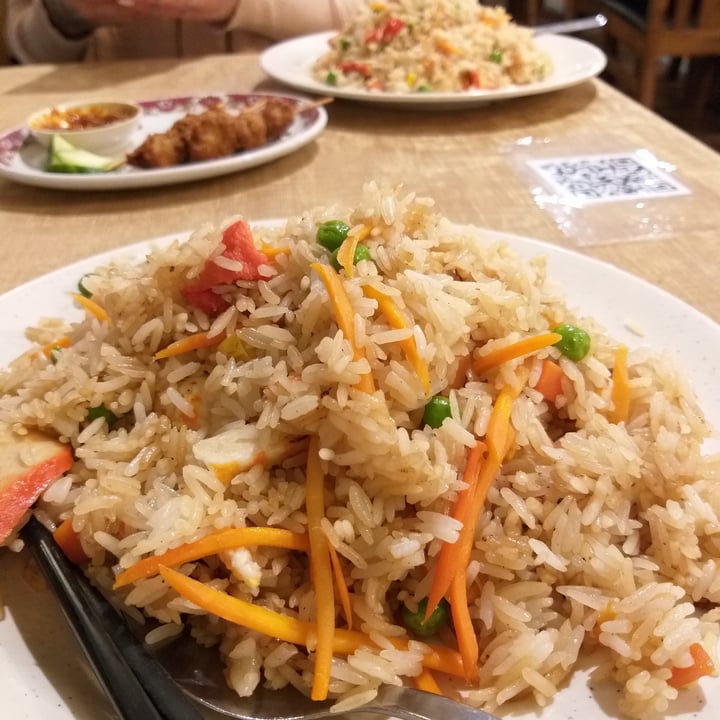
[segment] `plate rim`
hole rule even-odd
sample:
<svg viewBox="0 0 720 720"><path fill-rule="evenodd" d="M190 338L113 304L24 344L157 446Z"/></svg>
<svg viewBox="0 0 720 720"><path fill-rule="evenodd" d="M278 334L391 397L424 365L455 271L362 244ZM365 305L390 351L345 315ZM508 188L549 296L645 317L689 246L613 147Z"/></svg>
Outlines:
<svg viewBox="0 0 720 720"><path fill-rule="evenodd" d="M607 57L603 50L588 41L570 36L550 33L537 36L536 41L542 45L548 43L580 48L588 54L588 69L583 72L569 74L548 86L548 79L524 85L510 85L494 90L470 90L462 92L412 93L387 93L324 85L310 76L306 76L299 83L292 74L278 72L277 61L285 52L310 46L304 53L303 63L308 63L319 57L320 44L336 35L338 31L322 31L292 38L276 43L263 51L260 56L260 64L263 71L275 80L300 91L331 96L340 99L412 109L424 109L474 107L498 101L547 93L573 86L597 76L604 70L607 64ZM311 56L309 51L314 45L318 46Z"/></svg>
<svg viewBox="0 0 720 720"><path fill-rule="evenodd" d="M310 112L314 115L305 125L288 137L281 137L260 147L217 159L129 173L85 174L71 174L53 173L33 168L20 170L0 161L0 177L28 186L65 190L120 190L153 187L161 187L217 177L253 168L290 154L313 141L327 127L328 115L323 106L315 105L302 112ZM289 92L260 91L242 92L223 91L192 94L175 94L161 97L140 99L134 102L142 107L180 101L199 102L212 98L252 98L275 97L289 99L300 103L304 101L313 102L313 98ZM16 158L22 145L28 141L29 133L27 125L23 124L0 132L0 146L20 133L21 145L13 151L8 151L12 158Z"/></svg>

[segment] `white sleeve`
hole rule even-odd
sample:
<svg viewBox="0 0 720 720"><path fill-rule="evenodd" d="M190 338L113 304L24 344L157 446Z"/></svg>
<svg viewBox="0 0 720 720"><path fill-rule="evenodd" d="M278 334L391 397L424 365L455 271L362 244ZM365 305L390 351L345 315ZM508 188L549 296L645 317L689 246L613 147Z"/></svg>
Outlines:
<svg viewBox="0 0 720 720"><path fill-rule="evenodd" d="M41 0L9 0L7 10L6 37L11 56L20 63L55 62L69 62L82 60L90 41L90 33L77 38L66 37L53 24Z"/></svg>
<svg viewBox="0 0 720 720"><path fill-rule="evenodd" d="M283 39L288 37L339 28L350 20L366 2L362 0L240 0L234 15L228 24L228 28L255 33L276 40Z"/></svg>

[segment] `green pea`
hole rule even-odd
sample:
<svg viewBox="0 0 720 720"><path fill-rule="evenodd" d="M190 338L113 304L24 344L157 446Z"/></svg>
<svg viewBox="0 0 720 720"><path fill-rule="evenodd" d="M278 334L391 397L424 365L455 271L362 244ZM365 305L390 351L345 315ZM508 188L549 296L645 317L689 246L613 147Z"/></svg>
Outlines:
<svg viewBox="0 0 720 720"><path fill-rule="evenodd" d="M450 610L448 602L443 598L429 617L426 622L424 618L427 607L427 598L423 598L418 605L417 611L413 612L403 605L401 613L403 625L417 636L428 636L436 634L448 621L450 616Z"/></svg>
<svg viewBox="0 0 720 720"><path fill-rule="evenodd" d="M429 85L425 84L420 84L416 89L417 92L429 92L431 89Z"/></svg>
<svg viewBox="0 0 720 720"><path fill-rule="evenodd" d="M563 355L576 362L582 360L588 353L590 349L591 339L589 334L583 329L567 323L563 323L554 328L553 332L560 334L562 337L555 345Z"/></svg>
<svg viewBox="0 0 720 720"><path fill-rule="evenodd" d="M91 298L93 293L89 290L85 284L86 279L94 274L93 273L89 273L82 276L78 283L78 289L81 295L87 298Z"/></svg>
<svg viewBox="0 0 720 720"><path fill-rule="evenodd" d="M339 42L340 48L342 51L346 51L350 48L352 43L350 39L346 37L341 37Z"/></svg>
<svg viewBox="0 0 720 720"><path fill-rule="evenodd" d="M435 429L439 428L447 418L451 416L450 402L448 397L439 395L429 400L425 407L423 415L423 422L431 427Z"/></svg>
<svg viewBox="0 0 720 720"><path fill-rule="evenodd" d="M503 59L503 52L498 49L494 49L491 53L489 57L490 62L501 64Z"/></svg>
<svg viewBox="0 0 720 720"><path fill-rule="evenodd" d="M319 243L329 251L333 251L340 247L342 243L346 238L349 232L350 228L346 223L340 220L329 220L319 224L316 236Z"/></svg>
<svg viewBox="0 0 720 720"><path fill-rule="evenodd" d="M370 260L372 259L369 248L365 245L359 242L355 250L353 258L353 264L355 265L362 260ZM332 252L331 264L335 270L339 272L341 270L341 266L337 259L337 255L339 251L339 247Z"/></svg>
<svg viewBox="0 0 720 720"><path fill-rule="evenodd" d="M101 405L89 408L87 414L87 421L91 422L100 417L104 418L109 426L118 420L116 415L104 405L102 403Z"/></svg>
<svg viewBox="0 0 720 720"><path fill-rule="evenodd" d="M333 71L329 71L326 76L325 80L328 85L335 86L337 83L337 75L338 74Z"/></svg>

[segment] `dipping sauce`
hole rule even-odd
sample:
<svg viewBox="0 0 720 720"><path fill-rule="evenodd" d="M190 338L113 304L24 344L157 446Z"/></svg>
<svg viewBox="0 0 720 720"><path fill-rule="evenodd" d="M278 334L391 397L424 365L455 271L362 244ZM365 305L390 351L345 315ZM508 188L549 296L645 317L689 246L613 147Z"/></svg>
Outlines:
<svg viewBox="0 0 720 720"><path fill-rule="evenodd" d="M138 113L134 106L121 103L99 103L67 108L52 108L46 113L32 121L32 129L53 131L58 130L84 130L102 127L129 119Z"/></svg>

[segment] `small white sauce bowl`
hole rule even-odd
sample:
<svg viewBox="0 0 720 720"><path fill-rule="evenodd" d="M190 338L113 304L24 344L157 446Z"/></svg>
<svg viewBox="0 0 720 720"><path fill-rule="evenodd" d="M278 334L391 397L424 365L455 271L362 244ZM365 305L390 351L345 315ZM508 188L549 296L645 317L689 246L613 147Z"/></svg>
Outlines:
<svg viewBox="0 0 720 720"><path fill-rule="evenodd" d="M108 155L124 152L129 148L131 138L140 125L142 114L142 107L132 103L108 101L109 102L76 102L60 104L40 110L30 115L27 124L34 138L43 146L49 146L52 135L60 135L74 146L97 154Z"/></svg>

